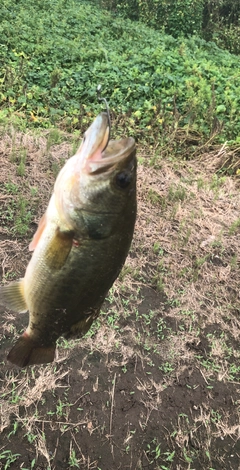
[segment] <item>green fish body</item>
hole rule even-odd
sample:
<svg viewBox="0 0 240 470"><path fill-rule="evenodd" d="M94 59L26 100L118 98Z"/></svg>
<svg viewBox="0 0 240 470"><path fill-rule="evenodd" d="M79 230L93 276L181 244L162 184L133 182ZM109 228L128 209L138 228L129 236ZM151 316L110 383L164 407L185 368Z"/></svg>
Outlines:
<svg viewBox="0 0 240 470"><path fill-rule="evenodd" d="M136 152L134 139L130 138L107 142L109 135L108 119L106 113L101 113L86 132L82 143L76 155L69 159L58 175L50 201L46 212L40 221L38 229L30 245L30 250L34 250L23 279L0 288L0 303L16 311L29 311L29 324L25 332L17 341L7 357L9 361L21 367L28 365L52 362L55 356L56 341L61 336L80 336L86 333L97 316L108 291L117 277L124 263L131 244L136 216Z"/></svg>

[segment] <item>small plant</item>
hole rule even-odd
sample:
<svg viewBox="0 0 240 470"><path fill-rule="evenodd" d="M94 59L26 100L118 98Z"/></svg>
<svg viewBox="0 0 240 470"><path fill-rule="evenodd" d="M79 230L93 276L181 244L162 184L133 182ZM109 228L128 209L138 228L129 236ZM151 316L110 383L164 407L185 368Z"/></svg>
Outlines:
<svg viewBox="0 0 240 470"><path fill-rule="evenodd" d="M36 441L38 437L38 436L36 433L35 435L31 432L27 432L25 435L25 436L30 444L34 443L34 441Z"/></svg>
<svg viewBox="0 0 240 470"><path fill-rule="evenodd" d="M153 246L153 251L154 253L160 255L158 256L162 256L164 255L164 251L162 247L160 246L159 242L155 242Z"/></svg>
<svg viewBox="0 0 240 470"><path fill-rule="evenodd" d="M174 202L179 201L183 201L186 197L187 196L186 189L180 184L178 185L171 185L169 188L168 193L168 197L169 201Z"/></svg>
<svg viewBox="0 0 240 470"><path fill-rule="evenodd" d="M240 218L237 219L230 225L229 230L229 235L235 235L240 229Z"/></svg>
<svg viewBox="0 0 240 470"><path fill-rule="evenodd" d="M18 421L14 421L13 425L13 429L8 435L8 439L13 435L15 435L17 431L18 427L18 423L19 425Z"/></svg>
<svg viewBox="0 0 240 470"><path fill-rule="evenodd" d="M27 232L29 229L29 225L32 218L32 215L30 210L29 209L29 201L23 197L20 197L16 204L16 210L15 221L14 232L20 236L24 236Z"/></svg>
<svg viewBox="0 0 240 470"><path fill-rule="evenodd" d="M6 182L5 184L4 182L4 187L7 193L12 194L17 194L19 191L19 186L17 184L10 182Z"/></svg>
<svg viewBox="0 0 240 470"><path fill-rule="evenodd" d="M151 204L156 205L160 203L161 202L161 198L160 196L155 190L151 189L148 191L147 198Z"/></svg>
<svg viewBox="0 0 240 470"><path fill-rule="evenodd" d="M161 451L161 446L157 439L155 437L148 445L147 443L147 448L146 453L148 457L150 465L153 464L158 465L157 468L163 470L170 470L170 468L169 467L165 465L165 462L168 466L168 464L173 462L174 460L175 455L175 451L169 452L171 451Z"/></svg>
<svg viewBox="0 0 240 470"><path fill-rule="evenodd" d="M47 140L47 146L46 148L48 152L52 145L58 144L62 142L62 135L60 131L56 128L54 128L49 131L49 132Z"/></svg>
<svg viewBox="0 0 240 470"><path fill-rule="evenodd" d="M79 465L79 459L77 459L75 450L71 447L70 449L69 460L68 462L71 468L80 468Z"/></svg>
<svg viewBox="0 0 240 470"><path fill-rule="evenodd" d="M174 370L174 368L172 364L168 362L164 362L166 363L162 363L160 367L159 365L159 370L160 370L165 374L167 375L172 373Z"/></svg>
<svg viewBox="0 0 240 470"><path fill-rule="evenodd" d="M56 406L56 413L58 417L62 417L67 416L67 408L69 408L70 404L66 403L65 403L59 398L57 403Z"/></svg>
<svg viewBox="0 0 240 470"><path fill-rule="evenodd" d="M12 464L17 461L18 457L22 455L20 454L13 454L11 450L3 450L5 451L1 451L0 456L0 460L4 461L3 462L3 470L7 470L7 469L11 468Z"/></svg>
<svg viewBox="0 0 240 470"><path fill-rule="evenodd" d="M25 174L26 155L26 152L27 151L23 150L19 152L18 161L19 161L17 169L17 175L20 176L24 176Z"/></svg>

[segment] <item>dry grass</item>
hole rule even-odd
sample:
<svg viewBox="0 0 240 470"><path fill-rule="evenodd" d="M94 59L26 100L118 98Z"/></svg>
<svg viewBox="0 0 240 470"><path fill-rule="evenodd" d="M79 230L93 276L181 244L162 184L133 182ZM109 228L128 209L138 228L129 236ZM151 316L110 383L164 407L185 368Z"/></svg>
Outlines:
<svg viewBox="0 0 240 470"><path fill-rule="evenodd" d="M31 368L19 372L6 363L4 359L13 339L26 324L26 317L2 311L2 330L1 417L2 449L21 454L7 468L56 469L60 468L104 469L116 468L143 469L239 469L240 439L239 292L239 259L240 199L238 178L218 173L225 165L234 170L235 176L239 164L237 149L233 155L223 148L204 155L194 161L167 160L139 151L141 163L138 172L138 216L132 248L122 273L109 294L100 318L82 341L60 341L57 361L52 366ZM13 130L0 141L0 168L1 210L0 253L3 283L22 275L30 256L27 247L38 220L46 206L57 170L71 153L75 142L66 142L66 136L56 134L40 136L22 135ZM12 204L20 196L29 203L30 220L22 222L28 226L24 236L13 230L19 208ZM25 454L18 445L19 438L24 439L29 449ZM20 154L24 148L25 154L24 162L19 172ZM34 467L30 467L30 460L35 459ZM7 465L6 455L1 461Z"/></svg>

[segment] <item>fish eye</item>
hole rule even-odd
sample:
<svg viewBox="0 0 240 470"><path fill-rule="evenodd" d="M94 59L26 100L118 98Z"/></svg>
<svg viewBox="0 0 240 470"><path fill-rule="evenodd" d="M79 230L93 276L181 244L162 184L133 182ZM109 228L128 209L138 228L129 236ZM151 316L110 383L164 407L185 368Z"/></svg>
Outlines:
<svg viewBox="0 0 240 470"><path fill-rule="evenodd" d="M121 172L116 175L116 183L119 188L124 189L128 187L131 182L132 178L130 173L126 172Z"/></svg>

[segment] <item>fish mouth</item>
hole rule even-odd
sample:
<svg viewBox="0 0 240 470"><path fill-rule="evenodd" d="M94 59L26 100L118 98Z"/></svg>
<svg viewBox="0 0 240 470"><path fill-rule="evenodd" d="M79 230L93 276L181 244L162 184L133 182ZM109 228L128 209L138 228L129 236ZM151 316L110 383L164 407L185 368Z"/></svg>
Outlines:
<svg viewBox="0 0 240 470"><path fill-rule="evenodd" d="M100 113L85 133L82 143L77 153L81 154L82 170L91 175L106 173L113 170L120 162L130 160L135 149L135 142L132 137L115 140L109 140L110 136L110 125L107 113Z"/></svg>

